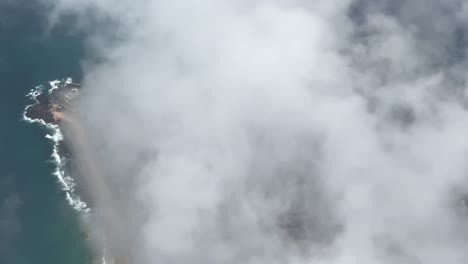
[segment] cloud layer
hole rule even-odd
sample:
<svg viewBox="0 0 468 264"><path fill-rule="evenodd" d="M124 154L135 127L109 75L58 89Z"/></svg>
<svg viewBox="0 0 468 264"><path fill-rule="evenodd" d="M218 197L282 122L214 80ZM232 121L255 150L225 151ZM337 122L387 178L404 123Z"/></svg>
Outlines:
<svg viewBox="0 0 468 264"><path fill-rule="evenodd" d="M233 1L149 1L84 1L62 0L47 2L54 7L50 20L56 22L64 14L78 15L81 29L89 31L89 50L93 58L85 60L84 97L81 103L83 120L95 147L95 155L110 192L108 199L96 199L96 211L119 253L124 247L127 261L135 263L324 263L328 264L381 263L466 263L466 219L458 205L466 190L466 171L468 118L465 87L466 5L461 1L319 1L283 0Z"/></svg>

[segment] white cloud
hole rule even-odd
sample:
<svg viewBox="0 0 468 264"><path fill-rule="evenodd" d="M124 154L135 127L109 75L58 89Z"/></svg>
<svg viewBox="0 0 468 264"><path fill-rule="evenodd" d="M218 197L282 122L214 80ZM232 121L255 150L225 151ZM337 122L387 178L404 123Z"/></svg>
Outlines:
<svg viewBox="0 0 468 264"><path fill-rule="evenodd" d="M133 252L132 259L141 263L167 262L226 263L270 263L274 262L347 264L356 263L465 263L464 225L454 209L457 198L451 192L464 184L468 146L464 141L467 112L457 100L441 97L450 66L445 67L431 52L447 45L422 34L425 25L408 23L414 8L404 13L389 11L378 4L370 4L362 25L348 17L348 2L344 1L183 1L67 1L56 2L59 12L76 12L84 19L91 8L97 17L107 16L118 25L114 32L93 35L93 49L104 58L103 62L87 66L84 82L85 89L82 110L91 135L100 145L99 158L118 208L116 213L129 229L117 244L122 243ZM428 0L426 14L439 14L434 3ZM444 21L443 27L455 26L458 21ZM99 33L98 23L92 31Z"/></svg>

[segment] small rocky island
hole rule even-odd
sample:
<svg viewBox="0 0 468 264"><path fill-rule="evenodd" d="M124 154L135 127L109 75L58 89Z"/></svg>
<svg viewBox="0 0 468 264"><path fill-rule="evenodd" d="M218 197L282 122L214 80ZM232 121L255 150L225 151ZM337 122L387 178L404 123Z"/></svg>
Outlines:
<svg viewBox="0 0 468 264"><path fill-rule="evenodd" d="M60 127L60 122L66 111L68 115L74 113L73 103L78 96L81 86L78 84L70 82L61 82L58 84L52 85L52 88L47 91L36 91L32 93L32 97L35 101L35 103L27 107L24 114L24 118L34 121L37 121L46 125L51 125ZM57 154L62 158L70 158L70 152L65 142L61 140L62 141L57 142Z"/></svg>
<svg viewBox="0 0 468 264"><path fill-rule="evenodd" d="M42 120L46 123L51 124L58 124L60 117L60 112L66 111L73 112L72 102L76 99L79 94L80 85L73 83L64 83L63 85L54 89L50 89L48 94L41 93L35 97L36 103L27 107L25 114L25 116L33 120L37 119Z"/></svg>

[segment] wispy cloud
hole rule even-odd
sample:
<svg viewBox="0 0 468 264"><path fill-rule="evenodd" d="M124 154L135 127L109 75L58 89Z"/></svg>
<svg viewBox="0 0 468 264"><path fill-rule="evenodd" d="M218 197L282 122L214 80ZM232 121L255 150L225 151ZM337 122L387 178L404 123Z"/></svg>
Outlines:
<svg viewBox="0 0 468 264"><path fill-rule="evenodd" d="M100 208L113 208L113 215L129 229L116 237L118 246L129 249L130 259L136 263L275 263L464 263L467 258L464 219L455 207L464 192L468 144L465 138L468 129L465 88L465 51L466 5L461 1L279 1L114 1L110 0L88 1L61 0L47 2L55 7L55 15L76 14L89 33L90 52L99 56L99 63L86 63L82 106L83 120L96 147L95 155L111 195L95 209L106 224L110 220Z"/></svg>

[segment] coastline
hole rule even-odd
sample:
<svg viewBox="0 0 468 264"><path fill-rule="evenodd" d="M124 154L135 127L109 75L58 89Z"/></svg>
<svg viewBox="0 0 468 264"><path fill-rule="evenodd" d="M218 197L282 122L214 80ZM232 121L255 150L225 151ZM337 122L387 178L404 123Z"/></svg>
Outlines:
<svg viewBox="0 0 468 264"><path fill-rule="evenodd" d="M31 90L26 96L34 102L26 106L23 113L23 120L29 123L37 123L50 131L45 137L53 142L53 147L51 155L55 168L54 175L59 182L70 206L80 214L85 222L85 229L91 228L87 240L97 248L95 262L100 263L128 263L127 256L120 254L125 251L121 244L126 238L119 235L115 236L116 231L124 228L117 214L117 207L110 201L112 196L109 191L102 173L92 157L91 148L88 144L87 136L79 120L74 114L73 103L79 94L80 84L73 83L71 78L60 80L49 81L48 86L40 85ZM79 167L80 173L83 177L84 182L79 184L81 188L88 190L81 195L94 194L93 198L84 196L89 201L105 201L110 207L106 219L110 226L103 226L103 230L97 230L89 226L98 221L95 217L91 217L91 209L78 193L77 184L71 173L71 167ZM75 152L82 153L75 157ZM116 262L114 256L120 261ZM73 132L71 136L67 133ZM115 238L118 242L114 242Z"/></svg>
<svg viewBox="0 0 468 264"><path fill-rule="evenodd" d="M71 78L51 81L48 84L49 88L42 85L37 86L30 91L26 96L34 102L26 106L22 116L23 121L32 124L36 123L44 127L51 132L44 137L52 141L53 145L51 156L52 160L56 167L54 173L53 173L59 182L65 195L65 198L72 207L75 210L82 213L89 213L91 210L86 203L80 197L76 192L76 185L75 181L67 169L71 156L70 152L65 144L63 133L58 121L53 118L47 110L48 105L49 107L48 97L55 91L61 88L69 87L78 88L79 90L80 85L73 83Z"/></svg>

